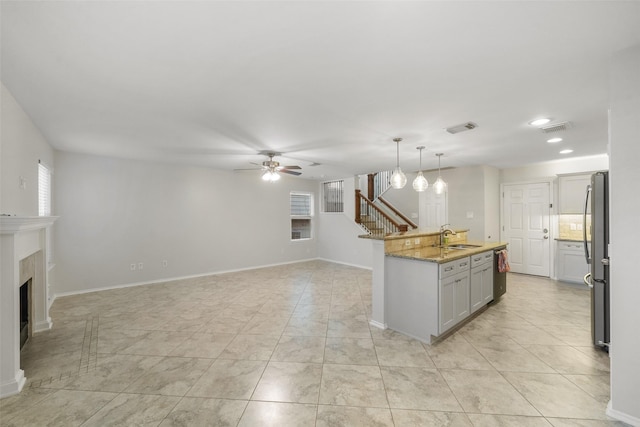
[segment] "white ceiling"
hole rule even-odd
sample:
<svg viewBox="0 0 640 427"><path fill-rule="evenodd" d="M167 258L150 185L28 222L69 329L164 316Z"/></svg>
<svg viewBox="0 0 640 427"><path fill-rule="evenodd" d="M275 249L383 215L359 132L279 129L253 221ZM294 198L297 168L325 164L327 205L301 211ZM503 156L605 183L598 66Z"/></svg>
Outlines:
<svg viewBox="0 0 640 427"><path fill-rule="evenodd" d="M606 153L609 61L614 52L640 43L640 1L560 1L298 2L153 2L1 1L1 79L53 146L62 150L130 158L189 163L230 170L263 161L262 150L284 152L282 162L300 164L304 178L333 178L394 168L396 159L395 137L402 137L399 160L404 170L418 170L418 145L425 145L423 169L437 168L436 152L443 152L442 167L484 164L504 168L561 158L560 149L572 148L576 157ZM554 122L571 121L575 127L563 133L563 143L547 144L548 135L526 123L539 116L550 116ZM478 123L478 129L451 136L442 129L468 121Z"/></svg>

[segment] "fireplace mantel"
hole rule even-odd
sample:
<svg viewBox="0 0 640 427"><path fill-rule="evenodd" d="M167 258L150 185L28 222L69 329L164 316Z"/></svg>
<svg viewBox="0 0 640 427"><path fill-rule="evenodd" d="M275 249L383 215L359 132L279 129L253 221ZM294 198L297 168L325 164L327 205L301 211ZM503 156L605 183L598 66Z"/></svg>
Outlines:
<svg viewBox="0 0 640 427"><path fill-rule="evenodd" d="M19 309L20 261L35 254L36 263L32 283L31 319L33 332L43 331L51 328L52 324L49 314L47 268L46 262L47 240L46 229L56 221L59 217L11 216L0 216L0 251L1 255L0 268L0 391L0 397L12 395L20 392L26 380L24 373L20 366Z"/></svg>
<svg viewBox="0 0 640 427"><path fill-rule="evenodd" d="M37 230L48 227L54 223L59 218L56 216L0 216L0 234L14 234L22 231Z"/></svg>

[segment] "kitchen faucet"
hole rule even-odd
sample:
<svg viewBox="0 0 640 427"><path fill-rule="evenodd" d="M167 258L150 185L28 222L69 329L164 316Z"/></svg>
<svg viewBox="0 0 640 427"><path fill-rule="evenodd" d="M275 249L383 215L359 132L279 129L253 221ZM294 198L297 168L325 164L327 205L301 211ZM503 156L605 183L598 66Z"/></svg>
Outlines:
<svg viewBox="0 0 640 427"><path fill-rule="evenodd" d="M455 231L450 228L445 228L451 225L449 224L445 224L440 226L440 246L443 246L445 238L448 235L458 235Z"/></svg>

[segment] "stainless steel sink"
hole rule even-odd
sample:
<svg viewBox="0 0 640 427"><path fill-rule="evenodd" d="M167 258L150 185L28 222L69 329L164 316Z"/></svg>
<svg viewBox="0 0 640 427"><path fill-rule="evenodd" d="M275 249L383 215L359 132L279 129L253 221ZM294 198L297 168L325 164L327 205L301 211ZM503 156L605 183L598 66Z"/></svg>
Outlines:
<svg viewBox="0 0 640 427"><path fill-rule="evenodd" d="M466 244L462 243L461 244L457 244L445 245L439 246L440 248L449 249L455 249L459 250L477 248L477 247L481 247L483 245Z"/></svg>

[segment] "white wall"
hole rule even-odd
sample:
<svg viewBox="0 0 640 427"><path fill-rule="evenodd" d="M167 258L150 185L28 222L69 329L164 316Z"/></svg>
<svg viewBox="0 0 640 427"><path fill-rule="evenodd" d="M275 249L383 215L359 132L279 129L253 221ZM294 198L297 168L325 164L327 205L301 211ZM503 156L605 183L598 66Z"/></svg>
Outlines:
<svg viewBox="0 0 640 427"><path fill-rule="evenodd" d="M72 292L247 268L316 258L316 240L290 242L289 191L310 191L317 197L318 185L316 181L285 177L273 184L261 181L258 174L225 172L205 168L127 160L62 152L56 152L55 209L60 218L57 223L55 236L58 265L56 294ZM130 271L130 264L144 263L144 270ZM162 266L163 259L169 263L167 267Z"/></svg>
<svg viewBox="0 0 640 427"><path fill-rule="evenodd" d="M602 155L565 159L535 164L521 167L502 169L500 172L500 183L511 183L522 182L544 178L554 177L559 174L589 172L609 169L609 158L607 154Z"/></svg>
<svg viewBox="0 0 640 427"><path fill-rule="evenodd" d="M500 233L500 171L496 168L488 166L484 166L484 236L483 240L495 242L499 241Z"/></svg>
<svg viewBox="0 0 640 427"><path fill-rule="evenodd" d="M637 307L640 300L640 284L638 280L638 244L639 240L638 221L640 210L640 200L635 189L640 179L640 168L637 163L640 155L640 45L622 52L614 58L610 78L611 83L610 144L611 163L610 174L610 242L611 274L610 300L611 310L611 401L610 414L635 425L640 425L640 356L640 336L637 329L640 324L640 312Z"/></svg>
<svg viewBox="0 0 640 427"><path fill-rule="evenodd" d="M51 147L5 86L2 83L0 95L1 102L0 153L1 170L0 175L0 213L24 216L38 216L38 161L40 160L49 167L53 168L54 155ZM26 188L22 189L19 184L20 176L26 180Z"/></svg>
<svg viewBox="0 0 640 427"><path fill-rule="evenodd" d="M366 233L355 221L355 189L358 182L358 177L344 179L344 213L328 213L318 212L318 229L317 252L318 257L327 260L372 269L372 243L370 239L364 239L357 237Z"/></svg>
<svg viewBox="0 0 640 427"><path fill-rule="evenodd" d="M469 230L468 237L471 240L484 240L484 181L483 166L468 167L451 169L443 172L443 178L447 183L449 210L449 223L456 228L463 228ZM467 213L473 216L472 218L467 218Z"/></svg>
<svg viewBox="0 0 640 427"><path fill-rule="evenodd" d="M389 202L401 212L415 223L418 224L419 202L419 194L414 190L412 185L413 181L418 174L410 172L405 174L407 178L407 184L401 189L390 188L383 194L383 198ZM364 193L366 196L366 189Z"/></svg>

